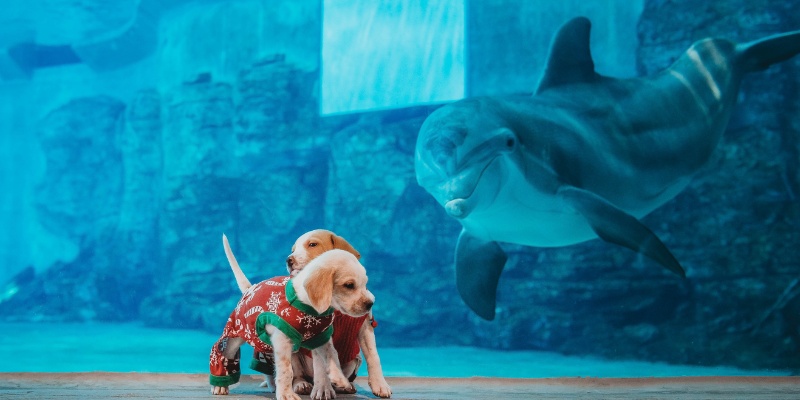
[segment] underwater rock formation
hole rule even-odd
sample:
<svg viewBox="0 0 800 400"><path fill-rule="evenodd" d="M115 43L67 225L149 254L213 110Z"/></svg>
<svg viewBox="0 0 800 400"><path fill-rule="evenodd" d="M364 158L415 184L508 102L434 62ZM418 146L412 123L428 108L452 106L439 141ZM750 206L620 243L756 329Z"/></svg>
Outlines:
<svg viewBox="0 0 800 400"><path fill-rule="evenodd" d="M800 292L797 281L796 243L798 168L797 133L800 122L798 88L800 61L795 59L745 78L737 109L715 157L682 194L642 220L666 242L691 273L685 281L657 272L651 262L617 249L604 248L599 240L561 249L539 249L532 251L518 246L502 245L510 260L501 280L505 286L498 294L498 321L486 324L474 318L472 331L486 344L500 348L539 348L570 354L595 354L607 357L645 359L679 363L732 364L748 368L797 368L800 332L797 315ZM800 27L796 15L785 8L799 5L734 2L710 3L647 1L639 26L639 69L642 76L667 68L693 41L703 37L718 36L745 41Z"/></svg>
<svg viewBox="0 0 800 400"><path fill-rule="evenodd" d="M748 368L797 368L799 328L796 314L800 300L796 260L797 176L798 82L800 62L794 59L744 79L738 106L717 153L684 193L643 219L669 246L691 273L685 281L651 271L651 262L617 249L602 249L597 241L561 249L542 249L532 252L516 246L503 246L510 255L508 267L502 278L509 287L500 292L498 323L475 323L475 331L493 346L507 348L527 347L549 349L570 354L596 354L613 358L641 358L678 363L733 364ZM643 76L666 68L693 41L703 37L718 36L744 41L798 28L800 21L783 4L774 8L764 2L707 3L647 1L640 23L639 69Z"/></svg>
<svg viewBox="0 0 800 400"><path fill-rule="evenodd" d="M701 361L705 363L732 363L746 367L764 365L766 353L775 358L766 363L776 367L784 362L796 368L800 347L800 327L796 315L800 301L800 289L796 285L798 269L796 250L800 187L798 178L800 111L800 60L796 58L749 76L743 81L738 105L714 159L696 178L685 193L646 219L660 224L669 230L672 244L681 248L681 258L690 260L694 276L686 282L691 295L681 302L680 313L662 323L661 331L671 339L660 342L654 354L661 357L673 353L676 361ZM643 73L650 73L662 68L672 60L665 55L676 54L676 47L702 36L727 36L733 40L748 40L800 27L800 16L795 11L800 4L796 2L743 1L707 3L648 1L640 23L639 69Z"/></svg>
<svg viewBox="0 0 800 400"><path fill-rule="evenodd" d="M325 207L325 219L327 226L346 237L362 254L362 262L368 270L372 289L377 301L385 305L376 317L387 336L402 336L401 342L428 343L431 320L449 328L437 332L448 343L467 343L458 328L467 322L467 311L458 304L454 285L450 279L451 263L441 254L451 254L453 250L447 238L457 233L457 226L438 210L437 204L414 182L413 159L415 132L434 107L423 106L401 110L366 113L357 121L334 132L331 141L330 176Z"/></svg>
<svg viewBox="0 0 800 400"><path fill-rule="evenodd" d="M150 325L218 329L220 315L240 296L232 290L234 282L223 256L219 238L223 232L228 235L244 269L255 280L285 273L284 261L292 244L286 239L298 236L309 226L321 226L327 178L327 133L318 131L319 120L310 71L297 69L286 63L281 56L273 56L243 70L235 84L214 81L209 77L185 84L170 93L165 115L164 140L165 207L160 214L162 269L156 294L144 302L141 308L142 318Z"/></svg>
<svg viewBox="0 0 800 400"><path fill-rule="evenodd" d="M60 263L50 268L47 275L38 275L7 301L1 304L6 314L14 318L31 318L46 320L117 319L116 314L107 312L116 309L120 294L100 293L105 289L113 290L116 282L110 271L115 267L106 256L103 246L112 236L118 222L123 191L122 153L115 139L116 131L124 106L123 102L107 97L78 98L44 116L38 131L38 138L45 157L45 174L37 189L35 202L40 224L50 232L68 239L77 249L77 258L69 263ZM17 304L31 304L28 308Z"/></svg>
<svg viewBox="0 0 800 400"><path fill-rule="evenodd" d="M205 74L189 82L143 90L124 102L106 97L77 98L49 112L37 125L48 168L35 201L41 222L49 232L76 244L76 258L14 280L16 293L0 301L0 318L11 320L142 320L153 326L220 331L239 294L219 240L224 231L251 282L285 273L284 261L295 238L309 229L328 227L349 240L361 253L376 297L377 339L380 346L424 346L469 345L508 349L537 349L614 358L761 368L800 368L800 289L796 249L800 186L800 119L800 66L796 59L745 79L738 107L717 155L685 192L643 219L685 265L690 278L678 280L634 253L593 241L565 248L534 249L502 244L510 259L501 279L496 322L478 320L460 301L453 280L452 254L459 227L414 180L413 147L422 122L435 106L319 118L318 69L300 67L278 55L270 55L243 67L233 79ZM757 1L703 2L648 0L639 25L639 71L643 75L664 69L696 39L715 35L745 41L800 27L799 3ZM488 45L486 59L494 58Z"/></svg>
<svg viewBox="0 0 800 400"><path fill-rule="evenodd" d="M233 184L235 167L224 149L231 149L234 144L233 124L234 116L233 90L230 84L202 80L180 86L164 96L162 107L164 109L162 135L164 167L162 172L164 185L162 208L160 212L159 229L161 260L155 294L142 304L141 315L145 322L161 326L165 321L187 327L198 327L207 311L195 305L219 302L227 297L215 264L208 262L208 256L220 247L214 238L232 226L232 218L236 215L237 187Z"/></svg>

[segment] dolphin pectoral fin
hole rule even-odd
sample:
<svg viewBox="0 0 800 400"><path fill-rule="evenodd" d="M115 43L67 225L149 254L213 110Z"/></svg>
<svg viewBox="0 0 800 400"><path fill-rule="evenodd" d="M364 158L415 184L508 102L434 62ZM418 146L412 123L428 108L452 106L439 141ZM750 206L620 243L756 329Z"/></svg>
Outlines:
<svg viewBox="0 0 800 400"><path fill-rule="evenodd" d="M493 320L495 316L496 295L498 282L507 258L506 254L496 242L479 239L462 230L457 243L455 264L456 270L456 280L457 288L464 302L480 317L487 320Z"/></svg>
<svg viewBox="0 0 800 400"><path fill-rule="evenodd" d="M596 234L603 240L623 246L643 254L680 276L685 278L685 271L668 249L652 231L631 215L618 208L601 197L589 191L573 187L566 187L559 190L559 194L573 207L585 217Z"/></svg>

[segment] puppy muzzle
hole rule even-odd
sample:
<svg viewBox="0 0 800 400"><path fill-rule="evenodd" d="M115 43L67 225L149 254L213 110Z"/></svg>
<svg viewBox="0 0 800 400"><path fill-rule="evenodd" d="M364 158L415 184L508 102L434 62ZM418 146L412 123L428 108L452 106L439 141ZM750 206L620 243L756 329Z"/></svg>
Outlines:
<svg viewBox="0 0 800 400"><path fill-rule="evenodd" d="M295 262L294 257L290 255L286 260L286 266L289 273L291 273L295 264Z"/></svg>
<svg viewBox="0 0 800 400"><path fill-rule="evenodd" d="M369 298L365 298L352 304L350 307L336 307L343 313L356 318L360 317L370 312L374 304L374 300Z"/></svg>
<svg viewBox="0 0 800 400"><path fill-rule="evenodd" d="M355 307L355 316L360 316L369 313L374 304L374 301L370 299L365 299L359 303L357 307Z"/></svg>

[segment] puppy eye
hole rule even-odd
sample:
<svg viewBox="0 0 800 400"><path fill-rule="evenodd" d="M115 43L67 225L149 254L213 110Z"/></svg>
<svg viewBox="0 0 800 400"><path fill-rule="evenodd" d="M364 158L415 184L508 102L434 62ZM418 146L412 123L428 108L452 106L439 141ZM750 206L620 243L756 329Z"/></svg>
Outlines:
<svg viewBox="0 0 800 400"><path fill-rule="evenodd" d="M348 282L343 285L344 287L351 290L355 289L355 284L352 282Z"/></svg>
<svg viewBox="0 0 800 400"><path fill-rule="evenodd" d="M307 246L311 247L315 247L319 244L312 242Z"/></svg>

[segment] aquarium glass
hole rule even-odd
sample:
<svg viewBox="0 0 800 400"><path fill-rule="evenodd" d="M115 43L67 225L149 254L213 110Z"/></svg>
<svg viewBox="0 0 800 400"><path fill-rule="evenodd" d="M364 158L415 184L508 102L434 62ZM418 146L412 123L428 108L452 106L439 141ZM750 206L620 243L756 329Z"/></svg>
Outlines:
<svg viewBox="0 0 800 400"><path fill-rule="evenodd" d="M287 261L299 236L314 229L327 229L349 242L367 271L377 347L386 377L632 377L722 375L791 375L800 370L800 65L792 40L755 41L800 28L800 1L732 0L709 2L538 0L50 0L4 4L0 17L0 332L0 372L209 372L209 352L243 295L223 246L223 233L245 277L253 284L288 273ZM246 345L241 364L250 364L250 345Z"/></svg>

